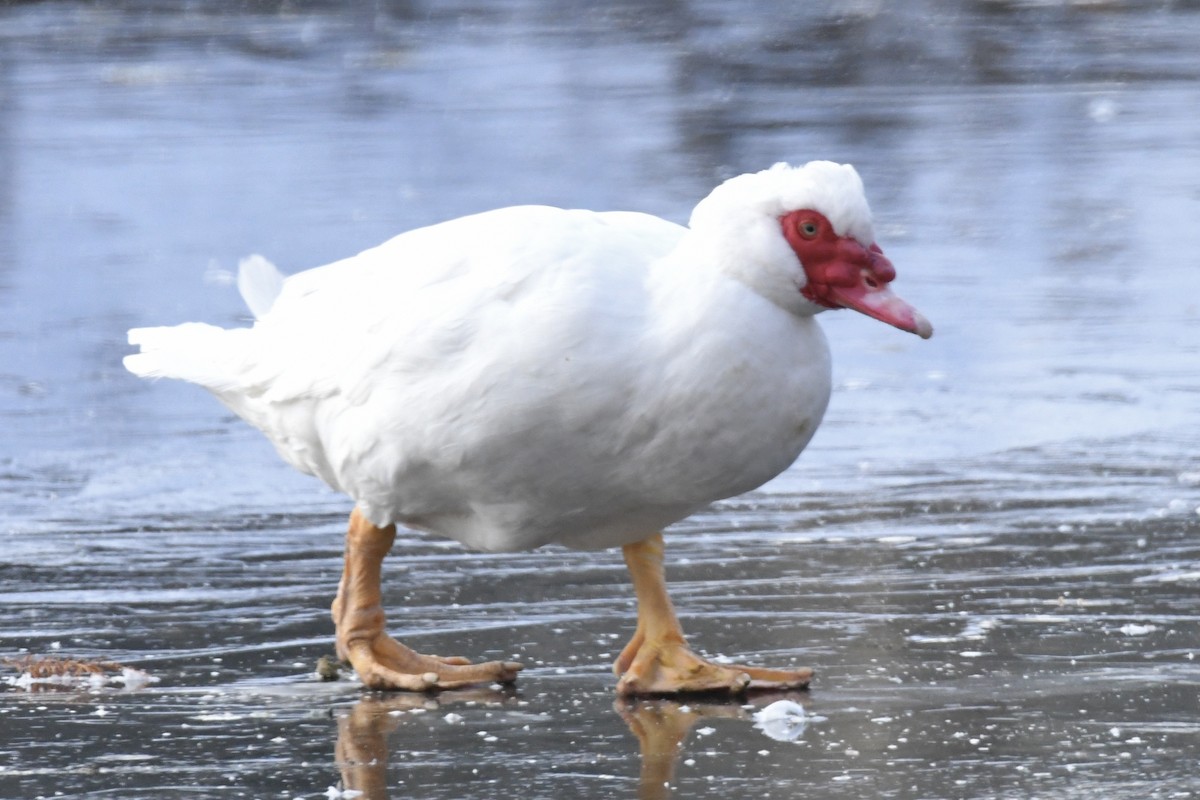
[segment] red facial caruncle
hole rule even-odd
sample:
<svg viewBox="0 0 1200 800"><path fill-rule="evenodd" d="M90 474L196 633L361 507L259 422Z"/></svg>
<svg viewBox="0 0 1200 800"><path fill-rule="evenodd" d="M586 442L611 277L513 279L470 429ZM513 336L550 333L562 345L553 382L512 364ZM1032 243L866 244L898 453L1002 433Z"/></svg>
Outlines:
<svg viewBox="0 0 1200 800"><path fill-rule="evenodd" d="M893 293L888 285L896 278L895 269L876 243L866 247L853 237L838 235L826 217L817 211L799 210L784 215L780 221L783 234L805 270L807 281L801 292L809 301L828 308L850 308L906 331L928 338L932 335L932 326L919 312Z"/></svg>

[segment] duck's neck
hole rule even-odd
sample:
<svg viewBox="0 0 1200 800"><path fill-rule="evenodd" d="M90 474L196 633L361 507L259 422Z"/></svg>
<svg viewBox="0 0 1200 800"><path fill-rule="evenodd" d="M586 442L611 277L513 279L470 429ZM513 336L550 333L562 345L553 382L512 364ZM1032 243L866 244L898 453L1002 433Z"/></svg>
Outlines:
<svg viewBox="0 0 1200 800"><path fill-rule="evenodd" d="M651 289L656 295L660 292L686 297L694 302L693 311L703 314L706 307L711 311L722 307L732 295L750 294L771 305L780 312L809 324L813 322L812 318L823 309L809 302L789 275L770 266L769 258L777 258L778 254L764 254L751 249L740 250L720 238L689 230L682 236L674 249L665 257L654 264L651 270Z"/></svg>
<svg viewBox="0 0 1200 800"><path fill-rule="evenodd" d="M725 497L752 489L787 467L808 441L821 418L830 394L829 350L824 336L812 316L792 314L686 247L652 270L650 291L653 320L647 326L643 349L656 370L647 385L648 405L662 410L662 418L680 427L679 438L687 440L695 457L675 465L681 485L695 487L698 497Z"/></svg>

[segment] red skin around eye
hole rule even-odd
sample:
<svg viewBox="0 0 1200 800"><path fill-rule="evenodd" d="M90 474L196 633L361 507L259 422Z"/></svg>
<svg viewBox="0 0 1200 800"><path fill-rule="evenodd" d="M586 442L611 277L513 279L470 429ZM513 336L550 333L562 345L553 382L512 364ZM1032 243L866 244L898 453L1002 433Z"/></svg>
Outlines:
<svg viewBox="0 0 1200 800"><path fill-rule="evenodd" d="M800 292L810 301L828 308L850 308L925 338L932 334L932 326L918 312L893 293L888 286L896 277L896 271L877 244L864 245L852 237L838 235L826 217L818 212L806 209L791 212L780 219L782 232L804 269L807 280Z"/></svg>

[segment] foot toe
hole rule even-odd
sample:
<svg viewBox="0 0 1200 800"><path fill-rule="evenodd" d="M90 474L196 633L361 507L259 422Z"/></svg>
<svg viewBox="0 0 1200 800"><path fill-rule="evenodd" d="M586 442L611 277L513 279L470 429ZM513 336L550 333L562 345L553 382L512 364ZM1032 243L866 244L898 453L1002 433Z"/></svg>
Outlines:
<svg viewBox="0 0 1200 800"><path fill-rule="evenodd" d="M509 684L515 682L519 671L524 668L522 663L491 661L478 664L456 665L448 665L440 671L440 680L437 688L445 689L456 688L482 683L494 683Z"/></svg>
<svg viewBox="0 0 1200 800"><path fill-rule="evenodd" d="M360 670L356 669L363 684L368 688L375 690L406 691L419 692L428 691L437 687L440 679L436 673L430 672L419 674L412 674L397 671L374 662Z"/></svg>
<svg viewBox="0 0 1200 800"><path fill-rule="evenodd" d="M517 662L497 661L474 664L461 657L442 657L422 655L400 645L384 635L374 640L365 639L343 645L350 661L363 684L370 689L421 692L439 689L461 688L475 684L496 682L512 684L523 665Z"/></svg>
<svg viewBox="0 0 1200 800"><path fill-rule="evenodd" d="M448 657L434 656L430 657L441 663L449 665L459 665L457 666L469 665L472 663L469 659L461 656Z"/></svg>
<svg viewBox="0 0 1200 800"><path fill-rule="evenodd" d="M617 692L623 695L644 695L718 692L733 695L742 693L751 683L751 677L736 666L731 668L705 661L689 651L684 650L665 653L655 651L635 659L618 683Z"/></svg>
<svg viewBox="0 0 1200 800"><path fill-rule="evenodd" d="M617 685L617 692L622 695L643 695L697 693L719 693L737 695L751 689L769 689L774 690L807 688L814 672L808 668L787 670L714 663L701 658L680 642L667 642L639 648L629 661L628 666Z"/></svg>
<svg viewBox="0 0 1200 800"><path fill-rule="evenodd" d="M748 688L757 689L802 689L808 687L814 674L813 670L809 668L804 668L793 670L786 670L740 666L735 668L744 671L751 679Z"/></svg>

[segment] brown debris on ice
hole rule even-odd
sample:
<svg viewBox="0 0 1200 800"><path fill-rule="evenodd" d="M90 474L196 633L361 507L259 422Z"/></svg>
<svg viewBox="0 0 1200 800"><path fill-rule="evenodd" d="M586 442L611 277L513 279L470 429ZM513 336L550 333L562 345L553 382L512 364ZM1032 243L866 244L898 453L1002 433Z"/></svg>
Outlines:
<svg viewBox="0 0 1200 800"><path fill-rule="evenodd" d="M26 655L18 658L5 657L0 659L0 665L13 669L18 673L16 677L4 676L1 681L15 688L23 689L27 691L70 688L98 688L111 684L122 684L127 688L133 688L157 680L143 671L127 667L116 662L45 656Z"/></svg>

